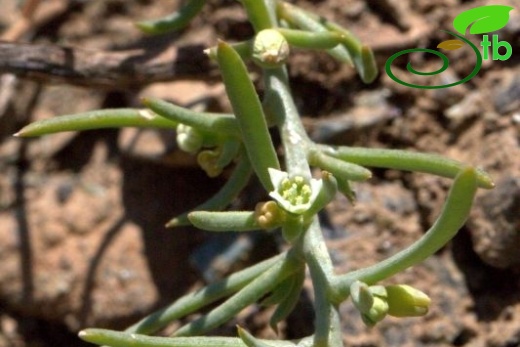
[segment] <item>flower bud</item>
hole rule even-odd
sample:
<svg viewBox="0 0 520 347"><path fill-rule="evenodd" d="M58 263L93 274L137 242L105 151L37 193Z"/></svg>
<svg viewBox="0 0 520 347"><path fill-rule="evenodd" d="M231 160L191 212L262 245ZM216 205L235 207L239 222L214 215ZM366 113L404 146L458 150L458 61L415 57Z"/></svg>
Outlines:
<svg viewBox="0 0 520 347"><path fill-rule="evenodd" d="M279 67L287 61L289 54L289 44L281 33L274 29L266 29L260 31L255 37L253 43L253 50L252 55L253 61L261 67L266 68L274 68Z"/></svg>
<svg viewBox="0 0 520 347"><path fill-rule="evenodd" d="M210 177L216 177L222 172L222 168L218 165L218 161L221 154L219 148L214 150L205 150L200 152L197 157L197 162L206 173Z"/></svg>
<svg viewBox="0 0 520 347"><path fill-rule="evenodd" d="M270 201L266 202L261 202L256 205L255 211L255 215L258 225L264 229L272 229L277 227L281 225L285 219L285 213L279 206L275 201Z"/></svg>
<svg viewBox="0 0 520 347"><path fill-rule="evenodd" d="M350 287L350 293L354 304L358 310L362 313L368 313L372 307L374 303L374 297L367 284L359 281L355 281Z"/></svg>
<svg viewBox="0 0 520 347"><path fill-rule="evenodd" d="M363 322L369 327L373 327L377 323L384 319L388 312L389 306L386 300L378 296L374 296L373 304L369 311L361 314Z"/></svg>
<svg viewBox="0 0 520 347"><path fill-rule="evenodd" d="M391 285L386 287L388 307L388 314L397 317L409 317L422 316L427 314L431 300L426 294L419 290L407 285Z"/></svg>
<svg viewBox="0 0 520 347"><path fill-rule="evenodd" d="M177 135L176 140L179 148L186 152L191 153L196 153L201 147L203 143L203 137L201 133L196 129L190 126L183 124L178 124L176 129L177 131Z"/></svg>

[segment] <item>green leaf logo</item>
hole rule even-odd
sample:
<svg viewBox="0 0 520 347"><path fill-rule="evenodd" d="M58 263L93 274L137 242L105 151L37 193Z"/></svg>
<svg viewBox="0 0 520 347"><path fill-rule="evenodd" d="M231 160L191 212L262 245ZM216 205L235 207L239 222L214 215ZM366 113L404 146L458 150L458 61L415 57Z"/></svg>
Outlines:
<svg viewBox="0 0 520 347"><path fill-rule="evenodd" d="M470 27L470 34L482 34L498 30L504 27L507 23L509 19L509 13L513 8L513 7L502 5L489 5L475 8L462 12L454 19L453 24L454 28L461 34L465 35L467 28Z"/></svg>

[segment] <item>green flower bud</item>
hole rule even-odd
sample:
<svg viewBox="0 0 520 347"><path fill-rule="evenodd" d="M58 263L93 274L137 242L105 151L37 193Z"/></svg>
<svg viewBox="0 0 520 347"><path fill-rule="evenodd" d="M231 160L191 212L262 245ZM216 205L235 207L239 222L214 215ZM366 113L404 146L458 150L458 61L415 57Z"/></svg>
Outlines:
<svg viewBox="0 0 520 347"><path fill-rule="evenodd" d="M357 309L362 313L368 313L372 307L374 303L374 297L367 284L359 281L356 281L351 285L350 290L352 300Z"/></svg>
<svg viewBox="0 0 520 347"><path fill-rule="evenodd" d="M275 201L270 201L266 202L261 202L256 205L255 210L255 216L258 224L264 229L272 229L278 227L282 224L285 219L285 212L279 206Z"/></svg>
<svg viewBox="0 0 520 347"><path fill-rule="evenodd" d="M387 300L389 306L388 313L389 315L397 317L411 317L422 316L427 314L431 300L424 292L407 285L389 285L391 286L386 286Z"/></svg>
<svg viewBox="0 0 520 347"><path fill-rule="evenodd" d="M369 311L361 314L363 322L369 327L373 327L377 323L384 319L388 312L389 306L386 300L377 296L373 296L373 304Z"/></svg>
<svg viewBox="0 0 520 347"><path fill-rule="evenodd" d="M218 161L222 152L218 148L214 150L205 150L200 152L197 157L197 162L206 173L210 177L216 177L222 172L222 168L218 165Z"/></svg>
<svg viewBox="0 0 520 347"><path fill-rule="evenodd" d="M253 50L252 55L253 61L261 67L266 68L274 68L279 67L287 61L289 54L289 44L281 33L273 29L266 29L260 31L255 37L253 43Z"/></svg>
<svg viewBox="0 0 520 347"><path fill-rule="evenodd" d="M199 151L202 146L203 142L203 137L201 133L196 129L190 126L183 124L178 124L176 129L177 133L176 141L180 149L186 152L194 154Z"/></svg>

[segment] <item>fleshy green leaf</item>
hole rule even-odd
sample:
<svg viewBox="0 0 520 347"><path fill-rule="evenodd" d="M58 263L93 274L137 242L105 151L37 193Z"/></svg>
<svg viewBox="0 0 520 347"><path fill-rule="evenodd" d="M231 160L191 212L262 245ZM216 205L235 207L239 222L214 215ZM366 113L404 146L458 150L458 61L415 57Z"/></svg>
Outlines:
<svg viewBox="0 0 520 347"><path fill-rule="evenodd" d="M280 167L274 146L270 136L261 103L253 84L249 77L247 69L239 54L228 44L224 42L219 42L217 52L217 59L222 75L228 96L234 111L238 125L241 131L243 141L250 161L255 172L266 190L271 191L273 188L267 169L272 168L279 169Z"/></svg>
<svg viewBox="0 0 520 347"><path fill-rule="evenodd" d="M482 6L465 11L461 13L454 19L453 24L454 28L461 34L465 35L467 29L470 27L470 34L482 34L498 30L504 27L507 23L509 19L509 13L513 8L513 7L502 5L489 5L487 6Z"/></svg>
<svg viewBox="0 0 520 347"><path fill-rule="evenodd" d="M217 212L209 211L195 211L188 214L188 218L192 224L198 228L209 231L222 232L259 230L260 228L256 221L254 212L242 211Z"/></svg>
<svg viewBox="0 0 520 347"><path fill-rule="evenodd" d="M161 117L154 113L147 110L125 108L121 109L109 109L99 110L76 114L59 116L34 122L26 126L13 136L26 137L31 137L51 134L60 132L89 130L107 128L137 127L142 128L146 127L153 128L168 128L175 129L177 123L171 120Z"/></svg>
<svg viewBox="0 0 520 347"><path fill-rule="evenodd" d="M150 34L159 34L171 31L179 30L187 26L192 19L201 11L204 4L205 4L206 0L191 0L178 11L173 13L172 14L160 19L147 21L138 22L137 25L143 32Z"/></svg>

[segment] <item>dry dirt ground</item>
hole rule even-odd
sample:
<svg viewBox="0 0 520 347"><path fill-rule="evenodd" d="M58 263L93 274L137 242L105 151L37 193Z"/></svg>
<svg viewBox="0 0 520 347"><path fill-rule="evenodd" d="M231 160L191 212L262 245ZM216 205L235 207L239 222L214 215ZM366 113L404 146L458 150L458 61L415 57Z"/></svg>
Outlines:
<svg viewBox="0 0 520 347"><path fill-rule="evenodd" d="M64 83L42 83L20 78L10 87L2 81L2 92L13 90L12 97L0 101L0 346L84 346L74 335L83 327L107 327L119 329L203 283L279 251L280 239L262 234L245 237L214 237L193 229L164 230L164 221L204 200L221 185L224 179L209 179L193 165L193 160L177 153L173 133L127 129L63 134L24 141L10 135L32 120L106 107L138 106L139 97L147 95L217 111L229 111L216 70L210 66L206 80L199 76L126 89L77 87ZM408 283L428 293L432 299L432 311L424 318L387 320L371 330L364 327L350 303L341 306L346 346L471 346L520 347L520 24L520 4L514 1L414 0L297 0L297 4L343 24L374 49L381 73L374 83L364 86L352 70L317 52L295 51L291 59L290 72L296 100L310 134L317 141L359 146L407 149L438 153L485 168L495 178L496 189L479 192L470 220L450 245L419 266L392 278L393 282ZM354 206L339 196L323 217L331 253L338 270L344 272L366 266L386 257L418 238L437 216L450 182L433 176L374 169L374 179L355 187L359 201ZM70 0L63 9L25 33L18 41L65 45L96 50L122 50L144 45L190 46L215 44L217 38L236 40L248 38L252 32L237 1L212 0L184 33L148 40L133 27L133 20L163 16L177 7L180 1L150 0ZM516 6L508 25L500 31L500 37L513 45L513 56L507 61L486 61L477 76L467 83L450 89L428 90L408 88L395 83L383 71L384 62L392 54L405 48L432 47L449 37L440 30L451 30L454 16L466 9L494 2ZM297 338L312 330L312 308L306 293L281 332L287 338ZM252 307L217 333L234 334L233 324L241 323L260 336L275 337L265 324L269 313ZM447 80L467 75L475 63L467 51L454 53ZM5 31L17 21L16 1L1 1L0 32ZM254 183L236 206L250 207L263 194ZM423 55L413 63L425 70L436 68L435 60ZM53 3L41 2L39 11Z"/></svg>

